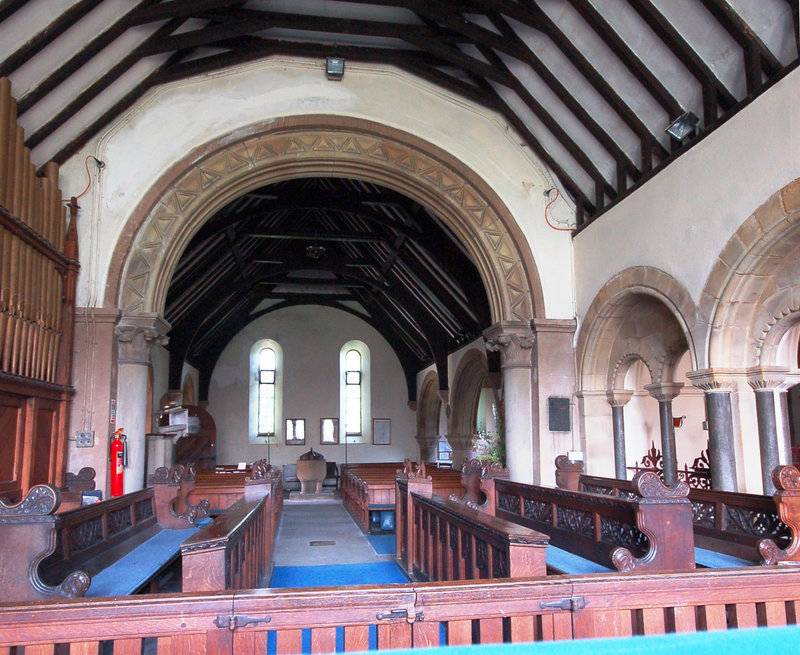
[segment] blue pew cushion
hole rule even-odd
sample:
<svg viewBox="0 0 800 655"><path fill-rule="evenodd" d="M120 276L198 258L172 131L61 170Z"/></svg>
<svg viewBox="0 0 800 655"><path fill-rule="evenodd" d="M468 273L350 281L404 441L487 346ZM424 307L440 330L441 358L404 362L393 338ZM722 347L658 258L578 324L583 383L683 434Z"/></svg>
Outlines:
<svg viewBox="0 0 800 655"><path fill-rule="evenodd" d="M87 597L94 597L128 595L135 593L149 580L180 554L180 544L196 532L198 528L175 530L164 529L109 566L103 569L92 578L90 587L86 594Z"/></svg>
<svg viewBox="0 0 800 655"><path fill-rule="evenodd" d="M695 561L698 565L709 568L730 568L756 565L752 561L726 554L697 547L695 547Z"/></svg>
<svg viewBox="0 0 800 655"><path fill-rule="evenodd" d="M587 559L556 547L552 545L548 545L547 549L546 562L547 566L567 574L577 574L600 573L611 572L611 569Z"/></svg>

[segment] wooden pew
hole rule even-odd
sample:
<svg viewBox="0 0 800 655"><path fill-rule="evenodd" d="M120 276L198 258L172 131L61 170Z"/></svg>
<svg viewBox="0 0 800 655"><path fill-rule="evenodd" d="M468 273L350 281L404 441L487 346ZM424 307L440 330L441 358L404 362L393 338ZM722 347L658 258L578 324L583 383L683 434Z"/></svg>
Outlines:
<svg viewBox="0 0 800 655"><path fill-rule="evenodd" d="M230 589L254 588L264 586L271 576L275 538L283 504L282 474L276 470L261 470L255 467L254 477L245 479L242 497L211 522L181 544L182 576L182 591L222 591Z"/></svg>
<svg viewBox="0 0 800 655"><path fill-rule="evenodd" d="M29 600L56 597L82 597L90 585L90 576L84 571L71 569L54 582L49 583L40 577L39 565L56 547L56 535L61 519L56 515L60 502L61 491L50 485L35 485L19 503L8 504L0 498L0 583L4 600Z"/></svg>
<svg viewBox="0 0 800 655"><path fill-rule="evenodd" d="M398 469L394 463L361 464L348 467L342 478L343 503L363 532L370 532L370 513L377 511L395 511L395 480L400 470L411 470L412 464L407 461ZM448 469L430 469L429 474L432 478L435 493L446 498L461 491L461 481L459 472Z"/></svg>
<svg viewBox="0 0 800 655"><path fill-rule="evenodd" d="M259 459L243 470L230 467L218 467L214 473L198 473L195 477L193 485L188 490L187 498L190 502L195 503L207 500L209 504L208 511L212 514L217 514L223 512L243 497L245 480L255 475L262 475L256 471L272 469L265 459Z"/></svg>
<svg viewBox="0 0 800 655"><path fill-rule="evenodd" d="M774 497L734 492L690 488L688 497L692 505L693 528L696 560L699 565L715 568L800 561L800 548L791 546L800 542L800 506L797 502L800 473L793 466L779 466L771 473L777 490ZM580 490L620 497L631 496L632 486L630 481L579 474L577 484Z"/></svg>
<svg viewBox="0 0 800 655"><path fill-rule="evenodd" d="M267 652L268 639L277 653L302 653L305 630L315 652L336 652L338 635L343 634L343 651L356 652L378 649L498 644L496 649L518 644L530 651L553 652L547 644L530 643L638 636L628 643L639 653L651 650L647 635L707 633L727 645L737 629L761 627L769 633L774 629L782 646L790 648L797 642L797 628L787 636L784 630L792 630L800 600L800 570L792 567L752 567L748 568L675 573L573 576L504 580L441 582L316 589L264 589L234 592L190 593L119 598L50 600L0 604L0 652L20 652L13 647L27 646L31 652L58 652L59 644L71 652L144 652L144 646L157 655L173 653ZM590 653L603 645L577 641L573 652ZM751 630L741 630L742 640L752 648Z"/></svg>
<svg viewBox="0 0 800 655"><path fill-rule="evenodd" d="M631 482L638 497L630 499L529 485L504 479L484 477L481 485L488 499L481 509L489 513L526 526L549 535L548 567L555 572L586 573L607 570L630 571L686 570L695 568L690 504L687 497L688 485L679 483L672 488L665 487L654 472L641 472Z"/></svg>
<svg viewBox="0 0 800 655"><path fill-rule="evenodd" d="M398 562L416 579L445 581L499 577L525 577L546 575L546 550L549 539L546 535L505 520L494 517L467 506L462 502L434 494L433 481L422 462L411 471L403 470L396 479L396 550Z"/></svg>
<svg viewBox="0 0 800 655"><path fill-rule="evenodd" d="M88 595L111 595L134 593L142 588L157 589L158 576L179 556L179 543L196 530L195 522L206 515L203 506L189 506L182 495L182 478L192 475L183 466L156 471L148 488L57 514L48 524L48 530L37 535L31 548L41 553L30 569L42 578L45 585L51 585L77 569L85 571L92 586L82 592ZM24 533L29 527L7 520L0 523L0 534L4 533L0 550L7 555L16 535ZM20 570L21 564L4 569L3 575L12 581L26 577Z"/></svg>

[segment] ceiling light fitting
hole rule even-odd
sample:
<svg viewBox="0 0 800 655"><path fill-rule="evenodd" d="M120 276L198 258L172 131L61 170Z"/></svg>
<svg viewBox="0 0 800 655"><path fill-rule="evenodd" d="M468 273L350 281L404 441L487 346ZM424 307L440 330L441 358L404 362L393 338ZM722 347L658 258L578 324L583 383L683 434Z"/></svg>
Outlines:
<svg viewBox="0 0 800 655"><path fill-rule="evenodd" d="M699 118L692 112L686 112L674 120L665 131L668 134L678 141L682 141L690 134L694 132L699 120Z"/></svg>
<svg viewBox="0 0 800 655"><path fill-rule="evenodd" d="M310 258L317 260L324 256L326 253L326 249L323 245L315 244L311 244L306 247L306 255Z"/></svg>
<svg viewBox="0 0 800 655"><path fill-rule="evenodd" d="M326 74L328 79L338 81L342 79L344 73L345 61L342 57L328 57L326 60Z"/></svg>

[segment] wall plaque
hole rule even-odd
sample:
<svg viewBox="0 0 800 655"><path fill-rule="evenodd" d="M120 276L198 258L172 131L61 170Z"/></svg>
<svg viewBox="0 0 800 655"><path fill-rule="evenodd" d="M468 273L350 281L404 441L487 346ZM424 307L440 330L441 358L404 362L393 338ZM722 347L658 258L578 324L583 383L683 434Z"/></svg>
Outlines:
<svg viewBox="0 0 800 655"><path fill-rule="evenodd" d="M555 432L569 432L571 428L570 398L564 397L548 397L549 430Z"/></svg>

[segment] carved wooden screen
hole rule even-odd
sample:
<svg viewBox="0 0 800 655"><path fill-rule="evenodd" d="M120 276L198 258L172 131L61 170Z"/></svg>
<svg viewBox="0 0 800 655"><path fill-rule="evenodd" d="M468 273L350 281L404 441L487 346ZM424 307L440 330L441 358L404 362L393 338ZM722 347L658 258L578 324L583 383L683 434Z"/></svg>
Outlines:
<svg viewBox="0 0 800 655"><path fill-rule="evenodd" d="M75 217L76 203L72 202L72 219L67 230L67 211L58 188L58 165L48 162L41 177L30 160L30 151L24 145L24 130L17 125L16 102L11 95L11 83L3 77L0 81L0 496L17 499L35 484L47 482L62 486L64 477L66 436L71 388L71 365L75 288L78 267Z"/></svg>

